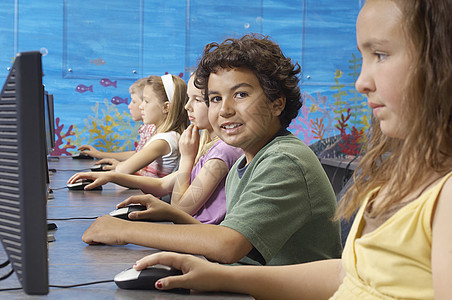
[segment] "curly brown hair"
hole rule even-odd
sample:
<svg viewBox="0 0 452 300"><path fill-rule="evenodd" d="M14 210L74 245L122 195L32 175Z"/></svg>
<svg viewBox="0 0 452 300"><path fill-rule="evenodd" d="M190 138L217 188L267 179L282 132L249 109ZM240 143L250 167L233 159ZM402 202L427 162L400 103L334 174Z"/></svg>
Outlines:
<svg viewBox="0 0 452 300"><path fill-rule="evenodd" d="M219 44L215 42L207 44L204 49L203 55L199 62L196 72L195 86L205 92L206 98L206 104L209 105L207 97L209 75L215 73L220 69L231 69L243 67L247 68L253 72L258 79L269 101L273 102L282 96L286 98L286 104L284 109L279 118L282 127L287 128L291 122L298 114L299 109L302 107L302 103L298 75L302 71L298 63L293 63L290 58L286 57L278 45L270 40L268 36L264 36L257 34L249 34L238 39L232 38L228 38Z"/></svg>
<svg viewBox="0 0 452 300"><path fill-rule="evenodd" d="M344 196L338 211L337 217L351 217L370 191L383 185L388 185L389 189L384 205L374 212L380 213L393 204L397 202L418 186L420 182L429 180L427 171L433 171L440 174L450 172L451 168L452 146L452 54L452 0L393 0L398 6L402 12L402 27L412 46L410 55L413 62L410 75L407 79L408 85L404 91L403 106L405 110L403 117L406 121L408 132L405 139L394 139L382 134L378 120L373 120L366 153L354 175L355 184Z"/></svg>

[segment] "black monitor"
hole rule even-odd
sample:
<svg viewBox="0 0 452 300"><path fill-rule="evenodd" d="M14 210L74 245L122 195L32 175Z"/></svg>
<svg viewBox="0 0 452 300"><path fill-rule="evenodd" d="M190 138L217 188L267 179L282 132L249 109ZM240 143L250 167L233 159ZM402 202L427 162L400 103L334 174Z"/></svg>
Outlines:
<svg viewBox="0 0 452 300"><path fill-rule="evenodd" d="M45 99L44 103L45 105L45 128L46 138L47 154L50 155L54 149L55 145L55 133L54 110L54 96L47 91L44 91Z"/></svg>
<svg viewBox="0 0 452 300"><path fill-rule="evenodd" d="M17 55L1 92L0 105L0 239L14 271L26 294L48 294L47 222L46 217L47 187L46 183L47 171L47 157L45 141L44 100L44 89L42 83L42 65L40 52L22 52Z"/></svg>

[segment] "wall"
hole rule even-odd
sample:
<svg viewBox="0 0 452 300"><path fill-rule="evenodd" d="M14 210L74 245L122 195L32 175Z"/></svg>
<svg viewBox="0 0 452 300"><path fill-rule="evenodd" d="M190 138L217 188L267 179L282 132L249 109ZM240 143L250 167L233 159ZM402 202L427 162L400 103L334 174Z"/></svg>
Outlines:
<svg viewBox="0 0 452 300"><path fill-rule="evenodd" d="M355 45L355 21L363 0L251 0L247 1L229 0L218 0L207 5L202 0L112 0L108 1L92 0L7 0L0 3L0 45L3 50L0 54L0 79L4 80L16 53L22 51L39 50L43 53L44 81L47 91L54 94L58 145L55 150L54 155L70 155L80 144L89 143L105 151L129 150L134 148L134 141L129 138L135 135L138 125L131 120L127 107L129 99L128 88L136 79L149 75L176 74L186 79L194 68L204 45L212 41L220 41L229 36L237 37L250 32L256 32L268 35L279 44L287 56L300 63L303 71L302 86L305 102L298 118L290 125L290 130L308 144L320 143L320 150L325 148L329 137L342 135L342 141L338 148L342 154L355 154L364 131L368 125L368 114L364 98L354 90L354 83L359 73L361 59Z"/></svg>

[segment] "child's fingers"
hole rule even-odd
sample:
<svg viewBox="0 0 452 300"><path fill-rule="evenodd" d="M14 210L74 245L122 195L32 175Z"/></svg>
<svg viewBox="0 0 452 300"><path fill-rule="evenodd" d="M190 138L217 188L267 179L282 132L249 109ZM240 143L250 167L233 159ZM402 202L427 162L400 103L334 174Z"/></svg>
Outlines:
<svg viewBox="0 0 452 300"><path fill-rule="evenodd" d="M87 178L85 177L84 176L85 173L77 173L72 176L71 176L67 182L68 183L70 184L75 182L76 181L80 179Z"/></svg>
<svg viewBox="0 0 452 300"><path fill-rule="evenodd" d="M187 286L187 282L188 274L182 274L184 275L174 276L170 276L157 280L155 284L156 289L162 290L177 289L191 289L189 288L191 287Z"/></svg>
<svg viewBox="0 0 452 300"><path fill-rule="evenodd" d="M112 164L110 165L104 165L102 168L102 170L111 171L109 170L114 170L115 168L116 167Z"/></svg>
<svg viewBox="0 0 452 300"><path fill-rule="evenodd" d="M144 219L150 219L150 214L149 210L144 210L146 211L136 211L129 213L128 217L131 219L137 220Z"/></svg>
<svg viewBox="0 0 452 300"><path fill-rule="evenodd" d="M192 124L190 124L184 131L181 137L182 138L187 138L189 140L191 137L192 133L192 129L194 125Z"/></svg>
<svg viewBox="0 0 452 300"><path fill-rule="evenodd" d="M93 181L95 182L89 184L84 187L85 190L90 190L102 185L103 184L99 184L97 181Z"/></svg>
<svg viewBox="0 0 452 300"><path fill-rule="evenodd" d="M76 179L78 175L79 174L75 174L71 176L67 181L68 185L69 184L73 183Z"/></svg>
<svg viewBox="0 0 452 300"><path fill-rule="evenodd" d="M135 270L141 270L154 265L159 264L173 267L180 270L183 262L189 255L180 254L171 252L159 252L142 258L142 259L138 260L134 266Z"/></svg>
<svg viewBox="0 0 452 300"><path fill-rule="evenodd" d="M119 208L124 207L131 204L138 204L146 206L147 202L143 199L143 196L132 196L117 204L117 206L115 207Z"/></svg>

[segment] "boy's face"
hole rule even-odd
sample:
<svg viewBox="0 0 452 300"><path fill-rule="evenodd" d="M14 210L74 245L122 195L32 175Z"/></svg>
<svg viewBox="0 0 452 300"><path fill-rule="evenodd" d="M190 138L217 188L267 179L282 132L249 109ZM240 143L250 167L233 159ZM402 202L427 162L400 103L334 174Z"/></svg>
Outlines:
<svg viewBox="0 0 452 300"><path fill-rule="evenodd" d="M283 98L278 99L273 102L268 101L266 96L257 78L252 71L246 68L237 68L235 69L220 69L215 73L210 73L208 84L208 93L209 105L208 114L209 120L216 134L224 141L228 144L243 149L248 162L252 159L263 146L278 132L281 127L278 117L284 108L285 102Z"/></svg>
<svg viewBox="0 0 452 300"><path fill-rule="evenodd" d="M358 91L367 95L369 105L374 115L379 120L382 133L390 137L404 138L403 106L402 99L408 76L410 72L410 66L413 62L410 53L411 47L405 36L402 26L402 12L394 1L371 0L366 2L358 17L357 24L357 44L363 59L361 73L355 85Z"/></svg>
<svg viewBox="0 0 452 300"><path fill-rule="evenodd" d="M141 112L139 107L142 101L142 100L137 94L133 93L131 95L131 102L129 103L128 108L130 111L131 116L134 121L141 121L142 119Z"/></svg>

